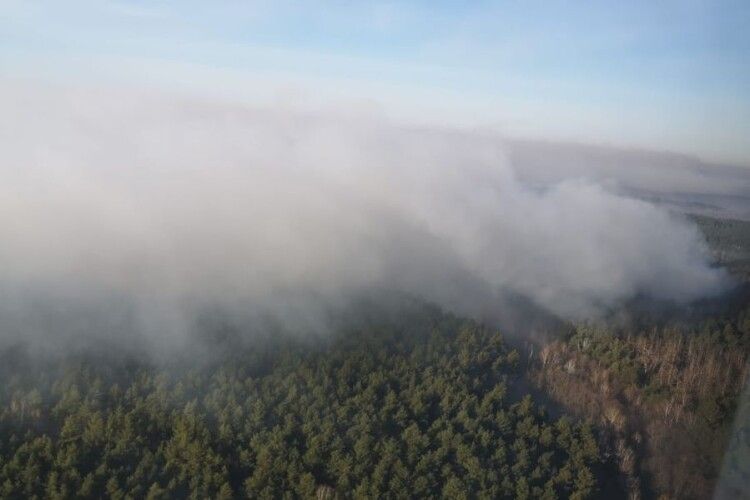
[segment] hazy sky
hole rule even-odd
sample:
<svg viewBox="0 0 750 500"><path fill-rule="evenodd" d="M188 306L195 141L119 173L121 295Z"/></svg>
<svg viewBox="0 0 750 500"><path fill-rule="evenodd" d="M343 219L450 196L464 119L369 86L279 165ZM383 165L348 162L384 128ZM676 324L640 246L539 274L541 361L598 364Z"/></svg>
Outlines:
<svg viewBox="0 0 750 500"><path fill-rule="evenodd" d="M349 105L406 120L433 124L489 127L508 135L633 146L695 154L706 159L750 165L750 29L749 1L571 2L342 2L242 1L0 0L0 78L22 81L45 80L159 87L171 92L199 93L213 98L310 106L335 104Z"/></svg>

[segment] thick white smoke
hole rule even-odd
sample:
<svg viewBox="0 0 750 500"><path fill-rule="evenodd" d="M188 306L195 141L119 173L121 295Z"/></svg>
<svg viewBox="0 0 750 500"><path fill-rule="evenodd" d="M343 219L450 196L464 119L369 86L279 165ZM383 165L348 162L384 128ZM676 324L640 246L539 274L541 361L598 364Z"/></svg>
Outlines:
<svg viewBox="0 0 750 500"><path fill-rule="evenodd" d="M499 289L517 293L562 316L587 314L638 294L686 302L722 289L725 274L710 267L696 228L645 202L617 196L594 184L568 179L537 192L518 182L497 138L457 131L401 128L380 118L338 113L299 113L278 109L249 109L131 92L47 89L25 90L9 87L3 91L0 132L0 286L8 302L22 309L23 297L41 290L66 297L121 296L141 305L227 302L278 307L307 291L326 302L369 287L404 291L464 311L492 300Z"/></svg>

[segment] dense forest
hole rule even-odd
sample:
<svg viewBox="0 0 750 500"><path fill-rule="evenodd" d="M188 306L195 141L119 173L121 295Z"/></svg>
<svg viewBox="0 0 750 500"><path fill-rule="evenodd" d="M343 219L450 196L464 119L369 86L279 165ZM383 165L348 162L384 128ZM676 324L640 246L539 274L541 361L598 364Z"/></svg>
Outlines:
<svg viewBox="0 0 750 500"><path fill-rule="evenodd" d="M147 355L143 349L92 343L55 354L24 343L3 346L0 358L0 498L367 498L390 497L516 498L709 498L724 468L725 499L746 493L749 444L740 437L750 435L747 419L735 418L746 378L750 338L750 304L747 289L717 309L684 317L670 314L658 320L639 313L637 321L607 320L559 324L554 336L535 347L517 337L504 338L497 330L414 300L394 311L367 304L334 323L326 334L250 333L235 325L208 321L187 349L177 350L168 360Z"/></svg>
<svg viewBox="0 0 750 500"><path fill-rule="evenodd" d="M208 339L216 354L198 363L189 352L170 363L147 362L143 356L84 350L45 357L20 345L4 348L0 365L3 381L0 391L0 495L4 498L242 498L367 498L390 497L507 498L589 498L608 489L603 478L608 475L597 432L590 424L563 416L553 418L528 395L514 394L522 363L518 352L508 347L499 332L426 306L413 306L395 316L360 315L358 323L341 326L322 339L277 336L255 341L242 340L241 333L223 327Z"/></svg>
<svg viewBox="0 0 750 500"><path fill-rule="evenodd" d="M726 467L725 474L743 475L739 482L745 495L750 494L747 464L748 442L729 442L732 431L738 436L750 435L750 420L735 418L740 401L739 396L747 380L750 349L750 295L746 289L711 314L700 314L686 319L672 317L665 321L644 321L626 326L588 322L571 326L567 334L545 345L529 365L528 374L533 383L574 415L593 424L600 433L604 455L613 458L624 478L631 496L678 498L710 498L715 490L722 466ZM741 498L741 493L729 491L724 498Z"/></svg>
<svg viewBox="0 0 750 500"><path fill-rule="evenodd" d="M322 335L252 335L235 325L208 323L190 345L167 360L150 357L140 350L93 344L59 353L42 352L28 344L7 345L0 351L0 498L310 498L445 497L454 498L710 498L723 468L736 477L726 496L731 499L746 482L747 442L731 442L731 430L750 436L746 422L734 419L748 370L746 363L750 349L750 312L746 292L720 310L694 318L625 322L604 321L561 324L567 331L535 349L486 326L415 301L395 312L369 306L361 307Z"/></svg>

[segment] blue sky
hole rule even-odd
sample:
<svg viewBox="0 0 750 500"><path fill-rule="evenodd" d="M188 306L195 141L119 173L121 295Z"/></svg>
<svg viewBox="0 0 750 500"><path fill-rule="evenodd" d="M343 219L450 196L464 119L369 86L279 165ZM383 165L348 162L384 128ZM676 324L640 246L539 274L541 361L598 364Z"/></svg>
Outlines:
<svg viewBox="0 0 750 500"><path fill-rule="evenodd" d="M180 1L72 0L66 1L0 0L0 75L4 78L146 86L256 103L284 100L305 104L332 103L371 108L405 121L489 128L508 135L673 150L709 159L750 165L750 1L545 2L394 2Z"/></svg>

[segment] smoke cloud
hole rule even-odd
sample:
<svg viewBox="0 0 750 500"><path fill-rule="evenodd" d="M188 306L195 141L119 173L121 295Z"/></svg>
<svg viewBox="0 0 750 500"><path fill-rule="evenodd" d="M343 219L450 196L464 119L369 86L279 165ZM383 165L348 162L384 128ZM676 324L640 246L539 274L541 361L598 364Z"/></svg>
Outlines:
<svg viewBox="0 0 750 500"><path fill-rule="evenodd" d="M264 310L283 315L307 315L316 303L329 304L369 289L391 290L421 297L460 312L474 313L492 306L502 293L517 294L556 314L573 317L591 314L638 295L683 303L721 291L726 283L724 272L711 267L699 232L689 222L649 203L615 194L594 182L565 178L534 189L520 181L497 136L440 129L400 127L381 117L355 112L295 112L282 107L258 109L114 89L28 88L6 85L0 97L4 111L0 117L0 287L6 323L5 331L45 330L50 322L29 320L45 305L58 304L58 314L72 314L66 304L86 304L93 309L106 302L113 318L136 315L147 330L170 336L184 327L184 312L192 307L219 304L230 308ZM95 327L117 331L111 318Z"/></svg>

